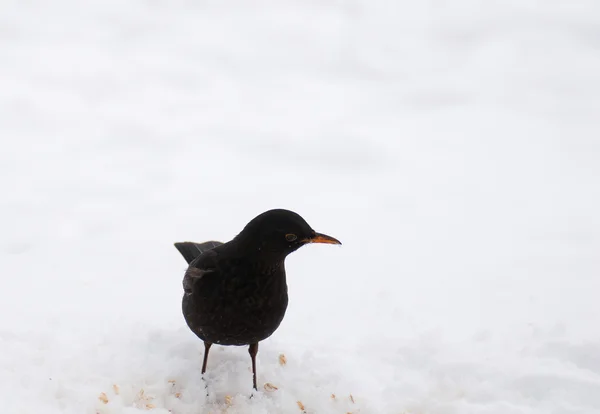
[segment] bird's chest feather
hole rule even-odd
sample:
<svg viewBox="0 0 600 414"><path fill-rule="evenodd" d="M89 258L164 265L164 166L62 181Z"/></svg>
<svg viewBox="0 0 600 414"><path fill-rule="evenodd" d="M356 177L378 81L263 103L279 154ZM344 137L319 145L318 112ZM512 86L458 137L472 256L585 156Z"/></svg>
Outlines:
<svg viewBox="0 0 600 414"><path fill-rule="evenodd" d="M232 313L238 315L259 312L263 314L271 312L285 311L288 301L285 269L281 266L270 268L262 268L258 265L247 265L243 266L235 266L225 267L219 276L202 278L193 289L199 306L211 312Z"/></svg>
<svg viewBox="0 0 600 414"><path fill-rule="evenodd" d="M203 340L224 345L236 345L253 343L265 339L275 331L283 319L287 308L288 301L285 271L282 267L266 271L262 269L257 274L251 266L245 266L241 272L225 272L214 277L203 277L194 284L192 291L183 297L183 312L188 324Z"/></svg>

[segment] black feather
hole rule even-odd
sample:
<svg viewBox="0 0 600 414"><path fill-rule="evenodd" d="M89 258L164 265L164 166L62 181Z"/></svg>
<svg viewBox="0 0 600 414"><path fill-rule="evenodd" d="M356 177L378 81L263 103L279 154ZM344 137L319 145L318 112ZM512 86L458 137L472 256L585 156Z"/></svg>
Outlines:
<svg viewBox="0 0 600 414"><path fill-rule="evenodd" d="M182 255L188 264L190 263L199 256L206 251L210 250L224 243L216 241L209 241L204 243L184 242L179 242L174 244L177 249Z"/></svg>

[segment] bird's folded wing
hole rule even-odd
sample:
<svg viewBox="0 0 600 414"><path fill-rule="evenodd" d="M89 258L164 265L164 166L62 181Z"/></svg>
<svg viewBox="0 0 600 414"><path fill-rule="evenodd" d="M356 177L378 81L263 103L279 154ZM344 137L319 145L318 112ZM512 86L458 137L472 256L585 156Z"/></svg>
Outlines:
<svg viewBox="0 0 600 414"><path fill-rule="evenodd" d="M191 293L193 289L193 286L196 281L200 279L204 276L211 273L215 273L217 271L214 269L202 269L195 267L189 267L186 271L184 276L183 283L183 288L186 293Z"/></svg>
<svg viewBox="0 0 600 414"><path fill-rule="evenodd" d="M183 285L185 293L190 293L193 291L193 287L195 283L204 277L209 274L213 275L218 274L216 263L217 254L214 250L209 249L192 261L185 273L183 281Z"/></svg>

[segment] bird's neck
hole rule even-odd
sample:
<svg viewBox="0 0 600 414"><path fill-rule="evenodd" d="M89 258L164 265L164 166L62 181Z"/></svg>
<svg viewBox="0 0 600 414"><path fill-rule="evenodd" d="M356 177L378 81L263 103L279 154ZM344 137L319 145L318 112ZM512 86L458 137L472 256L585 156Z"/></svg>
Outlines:
<svg viewBox="0 0 600 414"><path fill-rule="evenodd" d="M237 251L252 261L257 261L259 262L273 264L274 267L281 265L282 266L284 261L288 254L287 252L275 251L272 250L260 243L256 243L256 240L248 239L238 237L234 239L234 241Z"/></svg>

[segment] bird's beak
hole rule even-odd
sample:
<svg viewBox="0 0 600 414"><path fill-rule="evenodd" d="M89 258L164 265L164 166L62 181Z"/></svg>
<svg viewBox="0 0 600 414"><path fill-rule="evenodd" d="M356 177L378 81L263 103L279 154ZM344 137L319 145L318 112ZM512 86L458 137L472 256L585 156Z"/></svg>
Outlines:
<svg viewBox="0 0 600 414"><path fill-rule="evenodd" d="M323 234L319 233L315 233L313 237L303 240L307 243L317 243L330 244L334 244L341 245L342 243L338 240L330 236Z"/></svg>

